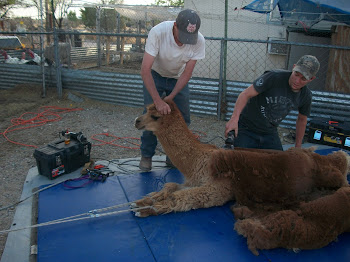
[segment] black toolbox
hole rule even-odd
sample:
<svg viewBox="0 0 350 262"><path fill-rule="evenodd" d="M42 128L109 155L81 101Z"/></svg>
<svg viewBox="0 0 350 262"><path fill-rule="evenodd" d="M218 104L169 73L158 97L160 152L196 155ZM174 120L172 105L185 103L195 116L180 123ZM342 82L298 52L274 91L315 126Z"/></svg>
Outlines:
<svg viewBox="0 0 350 262"><path fill-rule="evenodd" d="M338 147L348 150L350 150L350 123L343 121L326 118L315 118L310 121L309 126L308 138L308 142L327 145L331 146Z"/></svg>
<svg viewBox="0 0 350 262"><path fill-rule="evenodd" d="M50 179L56 178L64 174L74 171L86 163L90 161L91 143L86 140L81 141L79 140L71 139L67 145L64 139L59 139L43 147L36 149L33 154L36 160L38 170L40 175L46 176Z"/></svg>

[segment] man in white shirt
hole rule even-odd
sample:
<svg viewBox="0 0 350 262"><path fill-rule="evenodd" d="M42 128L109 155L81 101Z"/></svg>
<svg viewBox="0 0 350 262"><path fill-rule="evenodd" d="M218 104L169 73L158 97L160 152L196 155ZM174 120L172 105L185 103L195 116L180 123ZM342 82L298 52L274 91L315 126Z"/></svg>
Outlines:
<svg viewBox="0 0 350 262"><path fill-rule="evenodd" d="M166 21L159 24L152 28L149 34L146 42L145 51L141 68L141 74L144 84L144 102L145 106L149 104L154 103L158 111L162 114L169 114L171 110L167 103L166 104L160 97L165 94L166 98L174 101L183 115L185 121L189 126L190 122L189 89L188 84L197 60L205 58L205 40L202 34L198 32L201 22L197 12L187 9L180 12L175 21ZM149 171L152 167L152 160L157 144L157 139L152 131L144 131L141 137L141 160L139 166L142 171ZM167 159L167 164L171 165L171 161Z"/></svg>

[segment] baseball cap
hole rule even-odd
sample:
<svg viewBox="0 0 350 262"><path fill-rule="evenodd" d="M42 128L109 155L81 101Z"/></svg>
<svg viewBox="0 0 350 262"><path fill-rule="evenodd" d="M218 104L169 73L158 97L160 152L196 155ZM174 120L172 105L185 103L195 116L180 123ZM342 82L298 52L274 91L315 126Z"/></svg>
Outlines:
<svg viewBox="0 0 350 262"><path fill-rule="evenodd" d="M198 35L198 31L200 27L201 22L200 18L197 13L193 10L189 9L185 9L179 13L176 19L176 23L178 30L179 34L178 37L181 43L185 44L189 44L193 45L197 43Z"/></svg>
<svg viewBox="0 0 350 262"><path fill-rule="evenodd" d="M309 55L303 55L298 61L293 69L293 71L295 71L299 72L308 80L309 80L314 76L315 76L319 69L320 65L318 60L315 56Z"/></svg>

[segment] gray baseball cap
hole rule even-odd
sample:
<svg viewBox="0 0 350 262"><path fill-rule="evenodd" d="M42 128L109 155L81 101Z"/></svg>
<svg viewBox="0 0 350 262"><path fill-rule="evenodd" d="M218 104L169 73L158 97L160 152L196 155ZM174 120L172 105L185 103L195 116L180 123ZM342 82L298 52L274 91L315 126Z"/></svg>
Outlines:
<svg viewBox="0 0 350 262"><path fill-rule="evenodd" d="M308 80L309 80L314 76L316 75L319 69L320 65L318 60L315 56L309 55L303 55L298 61L293 69L293 71L295 71L299 72Z"/></svg>
<svg viewBox="0 0 350 262"><path fill-rule="evenodd" d="M197 43L198 35L198 31L200 27L201 22L200 18L197 13L193 10L189 9L185 9L179 13L176 19L176 24L179 32L179 36L178 36L181 43L185 44L189 44L193 45Z"/></svg>

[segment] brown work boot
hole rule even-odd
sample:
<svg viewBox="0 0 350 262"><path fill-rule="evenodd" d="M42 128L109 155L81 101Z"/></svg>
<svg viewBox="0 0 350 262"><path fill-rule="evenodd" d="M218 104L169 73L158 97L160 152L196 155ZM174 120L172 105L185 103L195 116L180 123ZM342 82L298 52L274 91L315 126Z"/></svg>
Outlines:
<svg viewBox="0 0 350 262"><path fill-rule="evenodd" d="M167 167L172 168L176 168L173 164L168 156L166 156L166 158L165 163Z"/></svg>
<svg viewBox="0 0 350 262"><path fill-rule="evenodd" d="M152 168L152 158L150 157L146 157L142 156L139 164L139 167L142 171L146 172L151 170Z"/></svg>

